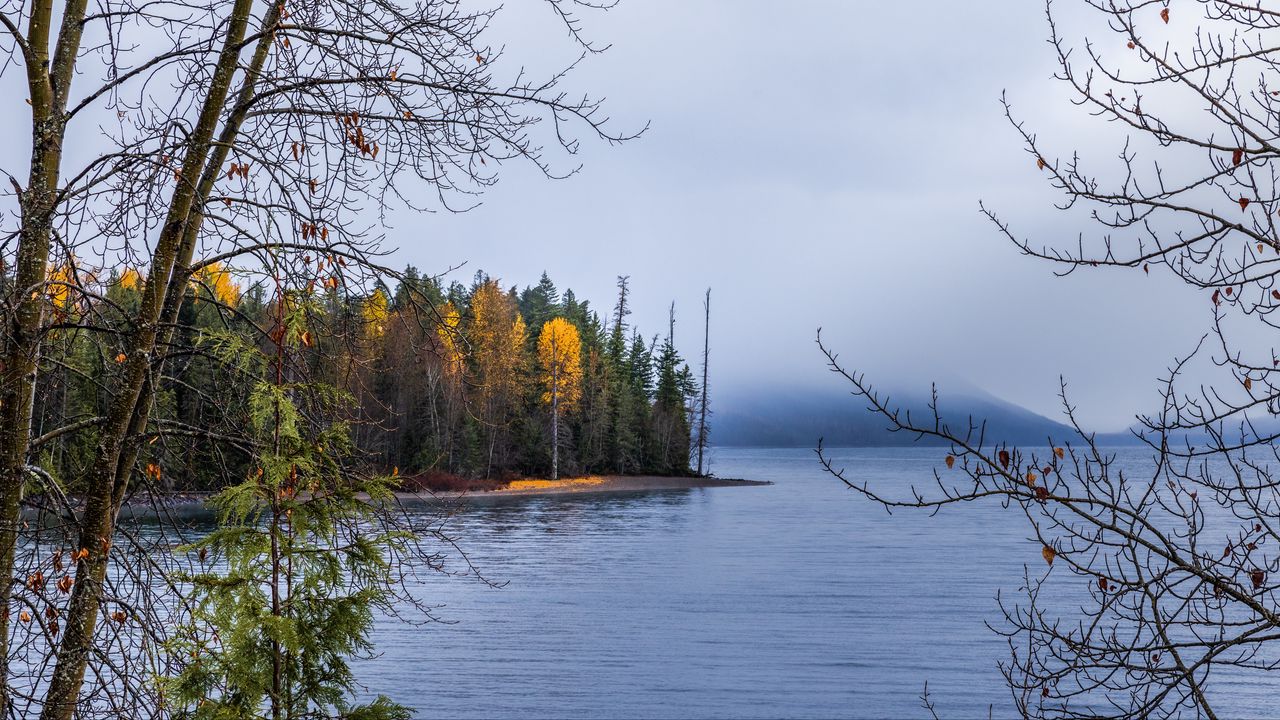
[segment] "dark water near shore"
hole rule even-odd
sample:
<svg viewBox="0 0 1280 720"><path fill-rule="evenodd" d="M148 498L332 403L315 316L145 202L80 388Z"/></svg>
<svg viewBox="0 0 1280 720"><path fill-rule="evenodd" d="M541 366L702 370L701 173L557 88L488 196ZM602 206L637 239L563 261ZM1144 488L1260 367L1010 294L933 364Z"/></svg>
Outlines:
<svg viewBox="0 0 1280 720"><path fill-rule="evenodd" d="M473 580L429 577L419 590L449 623L412 627L390 621L380 623L374 638L381 655L357 666L367 689L414 706L421 717L926 717L918 699L925 682L941 716L951 718L1007 716L1014 710L995 663L1008 657L1006 643L983 625L997 618L996 591L1016 592L1025 564L1041 572L1040 548L1015 517L993 504L956 508L931 517L916 511L890 515L857 497L820 469L811 450L719 449L713 458L717 475L774 481L769 487L720 488L617 495L547 497L477 505L459 514L449 524L474 563L505 588L493 589ZM837 451L853 478L905 485L929 480L939 449L860 449ZM1226 685L1239 714L1266 714L1269 688L1254 683ZM1119 450L1139 464L1142 450Z"/></svg>

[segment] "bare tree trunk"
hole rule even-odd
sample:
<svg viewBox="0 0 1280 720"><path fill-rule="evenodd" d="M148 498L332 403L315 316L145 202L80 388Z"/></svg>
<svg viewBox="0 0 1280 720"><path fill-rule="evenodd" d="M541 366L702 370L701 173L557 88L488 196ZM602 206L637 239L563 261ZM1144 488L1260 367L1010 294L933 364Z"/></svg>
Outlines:
<svg viewBox="0 0 1280 720"><path fill-rule="evenodd" d="M709 341L710 288L707 288L704 304L705 319L704 324L704 352L702 362L702 379L700 392L698 438L697 443L697 474L701 477L704 473L704 455L707 443L708 373Z"/></svg>
<svg viewBox="0 0 1280 720"><path fill-rule="evenodd" d="M209 90L183 162L168 213L155 250L138 317L138 324L126 343L126 380L115 398L95 454L95 461L88 477L86 502L80 525L80 546L90 554L78 562L63 636L41 716L43 720L70 720L82 685L97 620L118 503L127 485L130 468L119 466L125 457L130 430L139 431L137 407L147 384L172 275L187 233L187 221L195 202L197 186L191 179L203 176L217 121L225 105L250 17L252 0L236 0L228 21L226 35Z"/></svg>
<svg viewBox="0 0 1280 720"><path fill-rule="evenodd" d="M558 479L559 424L558 397L558 361L552 365L552 438L553 451L552 478L554 480Z"/></svg>
<svg viewBox="0 0 1280 720"><path fill-rule="evenodd" d="M31 438L32 409L42 342L41 329L54 214L56 210L66 124L64 116L71 81L80 44L87 0L70 0L63 9L62 21L52 59L49 50L53 10L53 0L44 0L32 6L26 40L18 40L26 68L32 115L32 153L26 190L16 187L22 216L13 290L16 308L6 333L4 353L0 363L0 488L0 713L0 718L9 715L8 666L8 612L22 493Z"/></svg>

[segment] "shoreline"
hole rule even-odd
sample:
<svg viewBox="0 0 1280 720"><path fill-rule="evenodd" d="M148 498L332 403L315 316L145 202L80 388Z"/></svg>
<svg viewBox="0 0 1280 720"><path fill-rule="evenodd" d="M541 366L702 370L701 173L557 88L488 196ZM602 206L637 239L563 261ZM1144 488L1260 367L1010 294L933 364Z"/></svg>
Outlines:
<svg viewBox="0 0 1280 720"><path fill-rule="evenodd" d="M452 491L413 493L397 492L396 497L401 500L425 500L438 499L461 500L536 497L578 494L603 494L683 490L722 487L756 487L772 485L773 482L709 477L658 476L626 476L608 475L556 480L514 480L508 487L486 491Z"/></svg>
<svg viewBox="0 0 1280 720"><path fill-rule="evenodd" d="M555 480L531 479L513 481L509 486L497 490L416 492L399 491L394 494L397 501L403 503L421 503L438 502L461 503L511 500L572 495L597 495L681 491L708 488L770 486L773 482L709 477L659 476L628 476L606 475ZM121 516L137 519L156 518L163 514L177 518L194 518L213 515L205 503L212 493L178 491L173 493L149 495L128 501L121 510ZM29 520L38 517L43 513L35 508L24 508L23 516Z"/></svg>

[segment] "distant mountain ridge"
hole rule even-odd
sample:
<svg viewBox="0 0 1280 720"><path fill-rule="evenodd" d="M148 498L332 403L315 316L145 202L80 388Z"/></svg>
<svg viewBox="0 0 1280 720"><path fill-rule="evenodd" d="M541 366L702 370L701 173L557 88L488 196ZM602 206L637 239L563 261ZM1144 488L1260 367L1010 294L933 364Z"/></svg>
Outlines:
<svg viewBox="0 0 1280 720"><path fill-rule="evenodd" d="M756 396L726 398L714 410L711 439L713 445L728 447L814 447L821 437L826 445L834 447L873 447L947 444L936 438L919 438L914 434L890 432L885 418L866 410L866 400L839 391L830 393L808 390L791 393L773 392ZM955 432L965 432L971 417L976 425L986 422L986 441L1019 444L1045 443L1051 437L1057 442L1075 441L1077 434L1070 427L1012 403L974 391L942 395L939 404L943 420ZM926 397L890 392L889 397L895 405L910 410L914 421L925 425L933 423ZM1130 433L1099 433L1097 442L1108 445L1129 445L1138 443Z"/></svg>

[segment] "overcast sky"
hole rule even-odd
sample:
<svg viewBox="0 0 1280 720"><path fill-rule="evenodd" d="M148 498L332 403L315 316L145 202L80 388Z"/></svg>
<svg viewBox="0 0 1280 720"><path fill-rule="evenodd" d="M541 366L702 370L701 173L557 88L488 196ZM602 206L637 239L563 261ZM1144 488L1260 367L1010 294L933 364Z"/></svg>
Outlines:
<svg viewBox="0 0 1280 720"><path fill-rule="evenodd" d="M1066 376L1084 419L1102 430L1127 426L1135 412L1153 409L1157 379L1174 354L1190 350L1210 315L1204 298L1157 272L1147 279L1131 271L1095 271L1060 280L1047 265L1019 254L977 211L980 198L1006 216L1018 232L1047 243L1074 241L1081 223L1053 210L1054 196L1001 113L1002 89L1041 137L1066 150L1090 144L1099 124L1071 108L1063 86L1051 80L1055 68L1041 4L1024 0L954 3L716 0L623 0L612 13L584 17L591 36L614 46L606 55L589 58L573 85L606 95L620 130L652 123L644 137L624 147L584 146L580 175L554 183L513 167L475 211L455 216L397 217L390 235L404 260L430 270L465 261L461 281L480 268L510 284L530 284L542 271L607 310L618 274L632 276L636 322L650 334L664 329L667 303L677 303L677 341L689 357L701 347L700 299L705 287L713 288L712 381L722 402L775 385L837 389L813 342L819 325L846 361L897 387L973 385L1056 418L1058 376ZM513 56L552 66L572 50L539 3L519 3L496 29ZM1118 148L1099 142L1099 152L1112 157Z"/></svg>
<svg viewBox="0 0 1280 720"><path fill-rule="evenodd" d="M586 140L578 157L558 167L583 166L568 180L549 181L527 167L509 163L481 206L467 213L418 215L392 209L387 236L399 259L432 274L465 262L452 277L467 283L478 268L510 285L534 284L543 270L604 312L614 303L616 275L631 275L635 322L648 336L665 330L668 303L677 304L677 343L692 362L701 350L701 294L712 287L712 396L721 408L753 393L795 388L840 392L813 341L818 326L844 361L890 387L924 389L936 379L944 390L972 385L1057 419L1058 375L1067 377L1082 418L1099 430L1118 430L1156 402L1156 380L1175 354L1189 351L1211 318L1208 300L1154 269L1149 278L1135 271L1094 271L1059 280L1051 267L1020 255L978 211L979 199L1000 212L1018 232L1044 244L1071 244L1086 225L1053 209L1054 196L1003 115L999 97L1005 90L1020 116L1054 148L1112 159L1120 146L1092 119L1072 107L1055 71L1042 4L1031 0L914 3L855 0L623 0L609 13L582 12L584 31L610 51L586 59L568 87L602 96L619 133L650 126L640 139L617 148ZM537 77L558 70L578 52L544 2L517 0L502 10L490 38ZM3 86L21 94L21 74L13 72ZM97 147L100 139L89 133L74 140ZM1119 41L1099 29L1094 40Z"/></svg>

